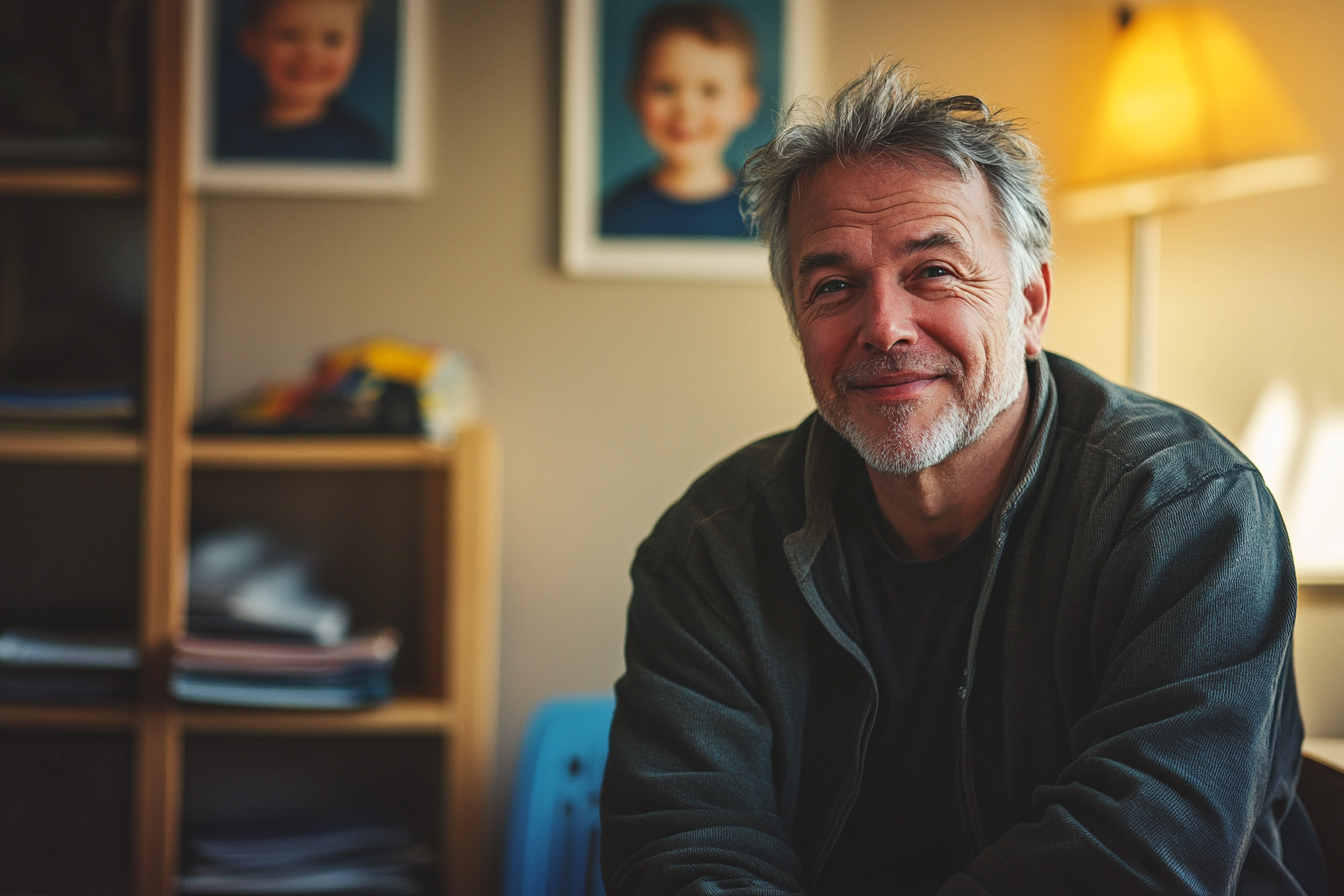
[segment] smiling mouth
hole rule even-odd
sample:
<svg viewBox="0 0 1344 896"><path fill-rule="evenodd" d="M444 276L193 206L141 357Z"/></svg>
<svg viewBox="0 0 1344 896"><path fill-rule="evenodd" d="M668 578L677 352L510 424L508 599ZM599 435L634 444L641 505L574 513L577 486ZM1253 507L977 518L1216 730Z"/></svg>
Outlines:
<svg viewBox="0 0 1344 896"><path fill-rule="evenodd" d="M877 355L853 365L835 376L834 387L842 395L851 391L870 400L882 402L898 402L916 399L940 381L955 378L958 372L958 366L954 359L933 351L926 350L922 352L909 352Z"/></svg>
<svg viewBox="0 0 1344 896"><path fill-rule="evenodd" d="M930 372L909 371L896 374L887 374L863 378L856 382L850 383L848 388L858 392L866 397L879 400L909 400L917 397L944 376L942 373Z"/></svg>

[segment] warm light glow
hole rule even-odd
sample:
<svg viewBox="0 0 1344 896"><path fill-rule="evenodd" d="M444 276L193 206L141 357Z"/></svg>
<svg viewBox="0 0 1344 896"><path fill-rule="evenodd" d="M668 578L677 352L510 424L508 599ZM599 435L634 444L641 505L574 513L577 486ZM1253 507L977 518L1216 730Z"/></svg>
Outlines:
<svg viewBox="0 0 1344 896"><path fill-rule="evenodd" d="M1311 134L1255 50L1231 20L1217 9L1202 5L1176 5L1138 9L1118 35L1108 61L1095 114L1070 185L1077 187L1169 176L1308 152L1313 142Z"/></svg>

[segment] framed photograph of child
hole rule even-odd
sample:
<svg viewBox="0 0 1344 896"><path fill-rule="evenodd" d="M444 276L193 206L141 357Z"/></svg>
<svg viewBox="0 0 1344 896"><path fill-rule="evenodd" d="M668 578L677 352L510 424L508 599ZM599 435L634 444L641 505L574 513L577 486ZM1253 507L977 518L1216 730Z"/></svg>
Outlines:
<svg viewBox="0 0 1344 896"><path fill-rule="evenodd" d="M567 0L565 15L561 195L561 263L566 274L589 277L768 282L767 258L739 214L739 172L749 152L771 139L780 112L813 86L815 15L813 0Z"/></svg>
<svg viewBox="0 0 1344 896"><path fill-rule="evenodd" d="M428 0L189 0L188 158L190 179L203 191L218 192L313 194L354 196L409 195L424 188L425 161Z"/></svg>

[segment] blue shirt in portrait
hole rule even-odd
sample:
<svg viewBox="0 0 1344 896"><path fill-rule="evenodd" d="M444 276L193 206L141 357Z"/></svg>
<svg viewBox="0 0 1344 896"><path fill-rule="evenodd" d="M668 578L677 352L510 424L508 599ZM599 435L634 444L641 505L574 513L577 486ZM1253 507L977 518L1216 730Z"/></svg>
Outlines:
<svg viewBox="0 0 1344 896"><path fill-rule="evenodd" d="M629 236L673 236L750 238L751 234L739 210L740 191L737 184L723 196L700 202L685 202L666 196L653 186L651 176L646 174L615 190L603 204L601 219L601 234L606 235Z"/></svg>
<svg viewBox="0 0 1344 896"><path fill-rule="evenodd" d="M355 161L391 161L390 149L371 125L337 101L333 101L324 117L310 124L292 128L272 127L263 123L258 109L234 118L220 131L217 140L217 156L222 159L244 158L261 159Z"/></svg>

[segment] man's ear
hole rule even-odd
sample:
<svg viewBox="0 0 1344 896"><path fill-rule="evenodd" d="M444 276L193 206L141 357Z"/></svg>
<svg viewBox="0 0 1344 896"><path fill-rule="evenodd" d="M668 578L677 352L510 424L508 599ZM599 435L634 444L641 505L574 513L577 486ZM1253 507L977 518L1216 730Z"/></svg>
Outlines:
<svg viewBox="0 0 1344 896"><path fill-rule="evenodd" d="M1024 322L1025 348L1028 357L1035 357L1043 350L1043 334L1048 317L1052 287L1052 271L1049 261L1041 265L1040 273L1031 279L1023 288L1026 308L1026 317Z"/></svg>

